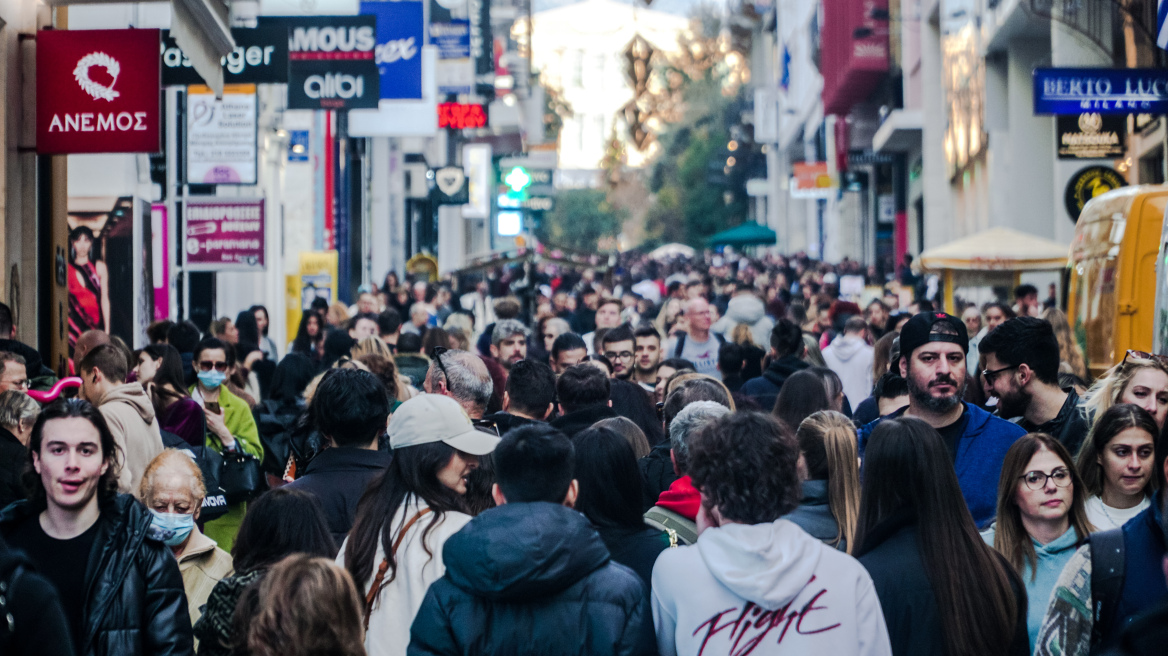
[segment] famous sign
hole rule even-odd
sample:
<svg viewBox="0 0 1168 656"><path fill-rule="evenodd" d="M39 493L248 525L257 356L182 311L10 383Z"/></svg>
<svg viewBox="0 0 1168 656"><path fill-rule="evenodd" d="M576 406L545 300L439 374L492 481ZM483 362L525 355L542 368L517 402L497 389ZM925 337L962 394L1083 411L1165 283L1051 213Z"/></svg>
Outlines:
<svg viewBox="0 0 1168 656"><path fill-rule="evenodd" d="M43 154L88 153L155 153L161 151L160 35L158 29L127 29L123 30L45 30L38 32L36 54L36 130L37 152Z"/></svg>

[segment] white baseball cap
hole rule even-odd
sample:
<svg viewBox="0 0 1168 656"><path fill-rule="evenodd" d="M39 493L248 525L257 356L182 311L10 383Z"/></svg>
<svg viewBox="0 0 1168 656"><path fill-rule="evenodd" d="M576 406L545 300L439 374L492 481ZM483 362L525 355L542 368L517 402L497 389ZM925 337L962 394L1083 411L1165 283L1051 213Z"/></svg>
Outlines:
<svg viewBox="0 0 1168 656"><path fill-rule="evenodd" d="M500 437L478 430L461 406L453 398L436 394L420 394L406 401L391 415L387 428L392 449L426 444L441 441L462 452L480 456L492 453L500 441Z"/></svg>

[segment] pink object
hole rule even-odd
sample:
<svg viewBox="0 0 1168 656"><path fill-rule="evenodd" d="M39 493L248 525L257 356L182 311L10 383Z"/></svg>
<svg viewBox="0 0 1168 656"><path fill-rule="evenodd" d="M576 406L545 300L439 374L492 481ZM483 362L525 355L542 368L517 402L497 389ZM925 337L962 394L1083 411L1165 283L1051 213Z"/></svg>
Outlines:
<svg viewBox="0 0 1168 656"><path fill-rule="evenodd" d="M66 377L58 381L50 390L46 391L29 390L28 395L35 400L43 404L51 402L57 399L65 388L79 388L82 384L82 379L78 377Z"/></svg>

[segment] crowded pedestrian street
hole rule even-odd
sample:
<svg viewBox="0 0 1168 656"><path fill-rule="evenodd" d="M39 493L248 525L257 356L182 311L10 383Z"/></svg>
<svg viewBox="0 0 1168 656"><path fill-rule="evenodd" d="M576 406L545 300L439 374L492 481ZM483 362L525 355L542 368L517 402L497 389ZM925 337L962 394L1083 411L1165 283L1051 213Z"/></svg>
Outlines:
<svg viewBox="0 0 1168 656"><path fill-rule="evenodd" d="M0 79L5 80L0 178L0 656L1164 656L1168 638L1168 0L162 0L0 0Z"/></svg>

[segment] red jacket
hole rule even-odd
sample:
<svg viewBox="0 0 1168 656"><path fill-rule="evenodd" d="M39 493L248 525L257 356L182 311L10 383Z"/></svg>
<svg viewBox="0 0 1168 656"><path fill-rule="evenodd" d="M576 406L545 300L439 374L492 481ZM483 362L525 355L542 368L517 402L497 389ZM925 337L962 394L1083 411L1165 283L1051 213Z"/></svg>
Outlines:
<svg viewBox="0 0 1168 656"><path fill-rule="evenodd" d="M692 521L696 520L701 501L700 493L693 485L692 480L688 475L678 479L671 484L670 488L660 495L657 505L681 515Z"/></svg>

